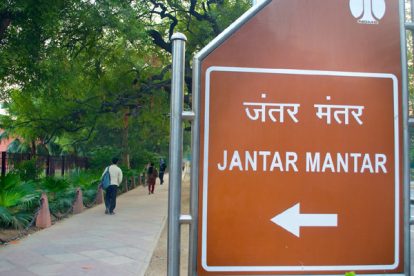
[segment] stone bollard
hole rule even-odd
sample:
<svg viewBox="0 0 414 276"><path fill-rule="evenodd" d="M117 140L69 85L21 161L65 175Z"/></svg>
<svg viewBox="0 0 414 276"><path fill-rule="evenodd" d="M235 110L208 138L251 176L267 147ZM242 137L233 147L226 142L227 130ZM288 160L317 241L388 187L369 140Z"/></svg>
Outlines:
<svg viewBox="0 0 414 276"><path fill-rule="evenodd" d="M96 204L102 204L103 202L103 189L101 185L99 185L96 197Z"/></svg>
<svg viewBox="0 0 414 276"><path fill-rule="evenodd" d="M36 222L36 227L41 228L47 228L51 226L51 219L49 207L48 203L48 199L46 193L42 193L41 200L41 207L38 214L37 213Z"/></svg>
<svg viewBox="0 0 414 276"><path fill-rule="evenodd" d="M76 197L75 201L73 205L73 214L78 214L82 212L84 207L83 204L83 199L82 190L79 188L77 188L76 193Z"/></svg>

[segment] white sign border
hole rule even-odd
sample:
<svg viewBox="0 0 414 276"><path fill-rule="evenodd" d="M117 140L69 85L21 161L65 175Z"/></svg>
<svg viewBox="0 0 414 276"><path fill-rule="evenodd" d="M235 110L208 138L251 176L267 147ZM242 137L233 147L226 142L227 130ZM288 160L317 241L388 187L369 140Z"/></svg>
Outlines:
<svg viewBox="0 0 414 276"><path fill-rule="evenodd" d="M397 268L399 264L399 237L400 233L399 220L399 207L400 203L399 186L399 124L398 101L398 79L394 74L383 73L348 72L338 71L309 70L287 69L252 68L244 67L212 66L206 69L205 88L205 102L204 125L204 147L203 170L203 195L202 218L202 232L201 265L206 271L213 272L247 272L298 271L332 271L375 270L391 270ZM209 130L210 86L211 72L231 72L294 75L329 76L352 77L370 78L391 79L393 83L394 128L394 148L395 158L394 162L395 180L395 213L394 260L394 264L374 265L359 265L315 266L209 266L207 263L207 218L208 196L208 176Z"/></svg>

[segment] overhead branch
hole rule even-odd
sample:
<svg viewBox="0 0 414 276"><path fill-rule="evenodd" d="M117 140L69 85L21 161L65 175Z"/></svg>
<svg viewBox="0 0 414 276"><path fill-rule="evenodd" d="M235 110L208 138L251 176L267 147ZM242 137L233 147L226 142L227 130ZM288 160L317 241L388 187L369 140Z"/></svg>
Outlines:
<svg viewBox="0 0 414 276"><path fill-rule="evenodd" d="M89 130L87 136L82 138L78 139L75 140L70 143L63 145L62 147L68 146L72 146L80 143L89 141L96 127L96 123L98 116L95 116L94 121L91 128Z"/></svg>
<svg viewBox="0 0 414 276"><path fill-rule="evenodd" d="M159 32L155 30L149 30L148 33L152 38L155 45L159 46L161 48L170 53L172 53L172 47L171 43L167 43Z"/></svg>
<svg viewBox="0 0 414 276"><path fill-rule="evenodd" d="M223 1L218 0L214 1L215 0L204 2L202 4L203 11L204 13L202 14L196 11L197 0L191 0L189 10L189 14L194 17L199 21L206 21L210 23L213 29L215 35L216 35L220 34L222 30L220 28L217 21L216 20L212 15L211 17L211 10L210 5L214 3L215 4L219 4Z"/></svg>
<svg viewBox="0 0 414 276"><path fill-rule="evenodd" d="M168 7L166 6L161 2L159 2L155 0L151 0L149 1L153 4L153 8L151 12L151 13L159 15L161 19L168 18L171 22L169 28L168 34L168 38L171 38L178 23L178 19L168 11ZM154 43L170 53L172 52L171 42L166 42L160 32L159 32L155 30L150 30L148 31L149 35L153 38Z"/></svg>
<svg viewBox="0 0 414 276"><path fill-rule="evenodd" d="M3 10L1 11L0 12L0 45L2 44L3 40L5 37L6 32L9 27L14 19L18 17L22 17L24 13L20 12L12 12L8 10Z"/></svg>

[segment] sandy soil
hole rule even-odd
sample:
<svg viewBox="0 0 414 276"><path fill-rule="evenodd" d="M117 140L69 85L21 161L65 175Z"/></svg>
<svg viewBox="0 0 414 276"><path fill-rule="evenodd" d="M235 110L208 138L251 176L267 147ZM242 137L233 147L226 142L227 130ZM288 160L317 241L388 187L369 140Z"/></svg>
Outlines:
<svg viewBox="0 0 414 276"><path fill-rule="evenodd" d="M158 276L167 275L167 247L168 225L166 224L163 230L155 250L148 268L144 276ZM180 275L187 275L188 265L188 258L189 236L189 229L188 225L183 225L181 228L181 261ZM189 201L190 187L189 174L185 175L182 185L182 214L188 214L189 210Z"/></svg>

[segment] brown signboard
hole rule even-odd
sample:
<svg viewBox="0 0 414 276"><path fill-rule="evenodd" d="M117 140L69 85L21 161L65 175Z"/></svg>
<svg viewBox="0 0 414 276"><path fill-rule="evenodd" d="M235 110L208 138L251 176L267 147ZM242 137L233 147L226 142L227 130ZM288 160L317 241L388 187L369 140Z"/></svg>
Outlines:
<svg viewBox="0 0 414 276"><path fill-rule="evenodd" d="M300 0L273 0L242 26L233 30L231 36L200 61L201 119L200 145L198 275L247 274L334 274L355 271L359 274L368 273L403 273L403 226L401 156L401 73L398 1Z"/></svg>

